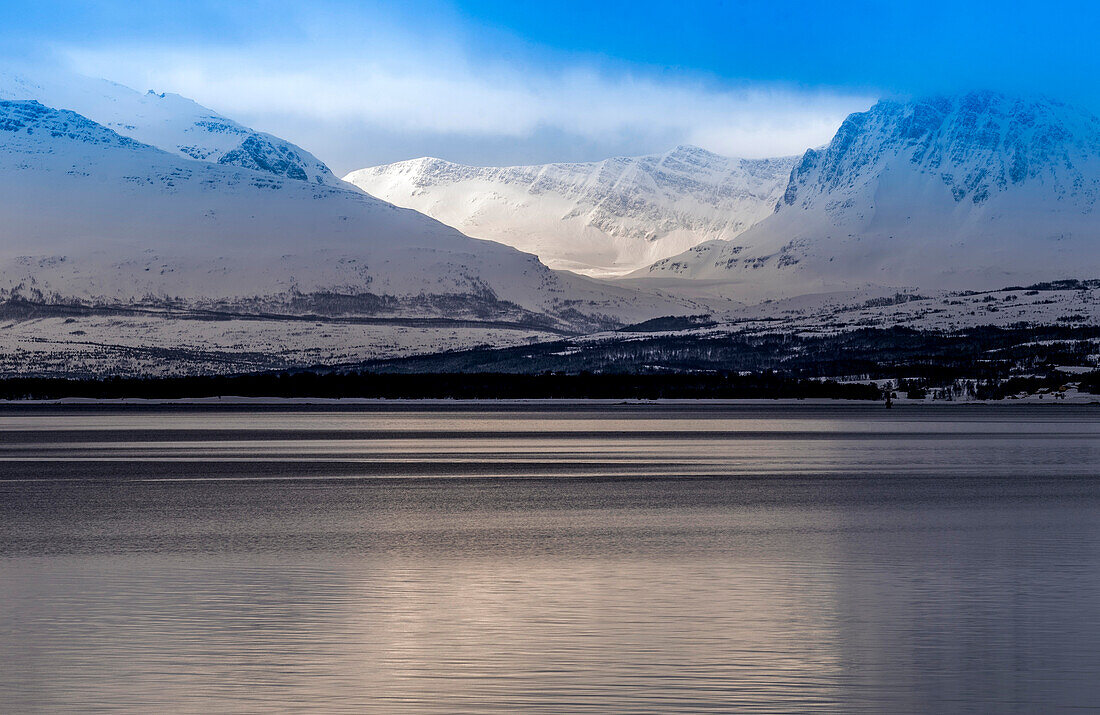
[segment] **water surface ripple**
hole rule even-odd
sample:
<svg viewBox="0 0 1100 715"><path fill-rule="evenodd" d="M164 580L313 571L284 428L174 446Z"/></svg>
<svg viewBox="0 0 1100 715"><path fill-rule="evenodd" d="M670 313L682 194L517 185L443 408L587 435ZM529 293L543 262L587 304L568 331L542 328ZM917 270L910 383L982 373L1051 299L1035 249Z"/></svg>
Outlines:
<svg viewBox="0 0 1100 715"><path fill-rule="evenodd" d="M807 405L453 405L368 405L354 408L7 408L0 410L0 707L4 712L515 712L1032 712L1100 708L1100 409L1092 406L896 408Z"/></svg>

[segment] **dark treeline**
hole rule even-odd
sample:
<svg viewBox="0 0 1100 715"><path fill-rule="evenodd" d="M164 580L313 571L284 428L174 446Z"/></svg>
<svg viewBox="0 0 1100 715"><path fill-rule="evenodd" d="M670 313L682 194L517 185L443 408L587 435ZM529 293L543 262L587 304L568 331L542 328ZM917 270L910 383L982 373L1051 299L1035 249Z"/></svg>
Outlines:
<svg viewBox="0 0 1100 715"><path fill-rule="evenodd" d="M1057 368L1092 364L1100 326L1019 326L1007 328L982 327L948 333L903 328L867 329L812 336L778 333L747 335L656 335L586 342L560 341L506 348L485 348L284 373L160 378L73 379L38 377L0 379L0 399L118 398L176 399L220 396L421 399L585 399L701 399L832 398L878 400L886 395L868 380L878 380L900 396L997 399L1080 383L1081 391L1100 395L1100 371L1079 376Z"/></svg>
<svg viewBox="0 0 1100 715"><path fill-rule="evenodd" d="M966 378L996 383L1021 372L1044 373L1054 365L1088 365L1100 332L1100 326L1023 326L1010 328L980 327L953 332L919 331L903 327L864 329L814 336L780 333L717 335L662 335L578 343L565 341L505 348L484 348L364 363L347 369L393 373L576 373L631 374L709 372L762 374L769 371L797 378L856 376L879 379L922 378L936 385Z"/></svg>
<svg viewBox="0 0 1100 715"><path fill-rule="evenodd" d="M752 375L720 374L577 374L573 375L553 374L528 375L495 373L455 374L297 373L157 378L118 378L79 380L47 378L12 378L0 380L0 398L9 400L79 398L106 399L128 398L169 399L227 396L258 397L428 399L432 398L483 399L742 399L821 398L865 400L881 400L881 391L875 386L793 378L772 373Z"/></svg>

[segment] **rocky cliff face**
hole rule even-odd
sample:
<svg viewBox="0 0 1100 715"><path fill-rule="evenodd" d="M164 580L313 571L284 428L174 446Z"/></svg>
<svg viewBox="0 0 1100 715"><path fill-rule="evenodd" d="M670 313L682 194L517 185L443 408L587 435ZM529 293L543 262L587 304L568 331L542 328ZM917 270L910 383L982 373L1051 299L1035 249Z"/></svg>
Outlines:
<svg viewBox="0 0 1100 715"><path fill-rule="evenodd" d="M867 112L849 116L825 150L807 152L795 168L781 205L807 208L826 195L851 194L877 180L883 171L903 168L926 176L931 183L943 185L957 203L982 204L1006 192L1030 188L1087 209L1096 203L1098 188L1095 163L1100 153L1100 126L1094 116L1057 102L1009 97L991 92L978 92L955 97L935 97L911 103L880 102Z"/></svg>

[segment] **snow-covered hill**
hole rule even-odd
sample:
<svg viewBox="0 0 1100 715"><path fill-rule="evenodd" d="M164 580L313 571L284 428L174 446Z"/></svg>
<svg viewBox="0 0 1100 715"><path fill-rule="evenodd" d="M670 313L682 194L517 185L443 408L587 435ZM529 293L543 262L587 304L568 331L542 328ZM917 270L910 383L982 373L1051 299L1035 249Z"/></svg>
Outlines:
<svg viewBox="0 0 1100 715"><path fill-rule="evenodd" d="M133 307L249 313L397 316L506 321L535 325L575 327L690 310L673 301L555 273L530 255L496 243L473 239L414 211L398 208L358 191L280 177L248 168L185 159L121 135L78 114L26 101L0 101L0 301L91 307Z"/></svg>
<svg viewBox="0 0 1100 715"><path fill-rule="evenodd" d="M857 288L867 285L915 286L924 289L981 289L1050 279L1100 277L1100 120L1086 112L1052 101L982 92L906 103L882 101L866 112L850 115L824 150L808 150L796 166L774 214L731 241L707 242L632 275L668 285L670 279L687 278L719 284L730 294L745 299Z"/></svg>
<svg viewBox="0 0 1100 715"><path fill-rule="evenodd" d="M614 158L599 162L499 168L465 166L430 157L354 171L343 178L373 195L400 206L418 210L475 237L493 240L536 254L547 265L594 276L621 275L711 239L733 239L750 226L770 214L781 195L797 157L755 160L722 157L695 147L681 146L666 154L633 158Z"/></svg>
<svg viewBox="0 0 1100 715"><path fill-rule="evenodd" d="M71 110L111 129L119 134L187 158L256 170L292 179L333 186L342 185L325 164L305 150L280 138L245 127L179 95L149 91L142 93L114 82L59 71L30 73L22 71L0 70L0 100L35 100L47 106Z"/></svg>

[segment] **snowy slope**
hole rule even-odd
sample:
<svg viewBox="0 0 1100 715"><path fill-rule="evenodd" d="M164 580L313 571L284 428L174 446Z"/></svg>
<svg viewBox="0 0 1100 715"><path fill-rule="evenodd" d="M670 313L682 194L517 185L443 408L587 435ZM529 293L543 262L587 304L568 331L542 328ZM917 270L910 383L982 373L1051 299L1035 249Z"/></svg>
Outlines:
<svg viewBox="0 0 1100 715"><path fill-rule="evenodd" d="M288 178L332 186L342 185L325 164L304 149L272 135L251 130L181 96L150 91L142 93L106 80L59 72L0 71L0 99L19 100L36 100L47 106L72 110L125 136L187 158L252 169Z"/></svg>
<svg viewBox="0 0 1100 715"><path fill-rule="evenodd" d="M825 149L807 151L795 169L774 214L730 242L709 242L637 272L631 277L657 279L686 278L719 283L743 299L880 285L913 286L925 289L978 289L1043 280L1100 277L1100 120L1091 114L1053 101L1017 98L984 92L905 103L882 101L867 112L850 115Z"/></svg>
<svg viewBox="0 0 1100 715"><path fill-rule="evenodd" d="M499 168L462 166L431 157L354 171L343 178L369 193L397 205L418 210L475 237L497 241L538 255L547 265L594 276L623 274L711 239L733 239L751 225L770 214L781 194L797 157L757 160L726 158L695 147L681 146L666 154L633 158L614 158L599 162Z"/></svg>
<svg viewBox="0 0 1100 715"><path fill-rule="evenodd" d="M233 373L278 370L307 366L356 364L372 359L401 357L488 345L505 346L560 339L559 334L517 327L466 324L410 324L381 321L374 324L357 321L225 317L217 320L150 313L64 313L48 316L9 316L0 311L0 377L39 375L43 376L102 377L108 375L175 375Z"/></svg>
<svg viewBox="0 0 1100 715"><path fill-rule="evenodd" d="M360 192L279 177L251 169L187 160L130 139L72 112L48 108L36 102L0 102L0 299L99 306L140 306L256 312L418 316L543 322L573 326L693 310L670 301L555 273L532 256L499 244L473 239L416 212L398 208Z"/></svg>

